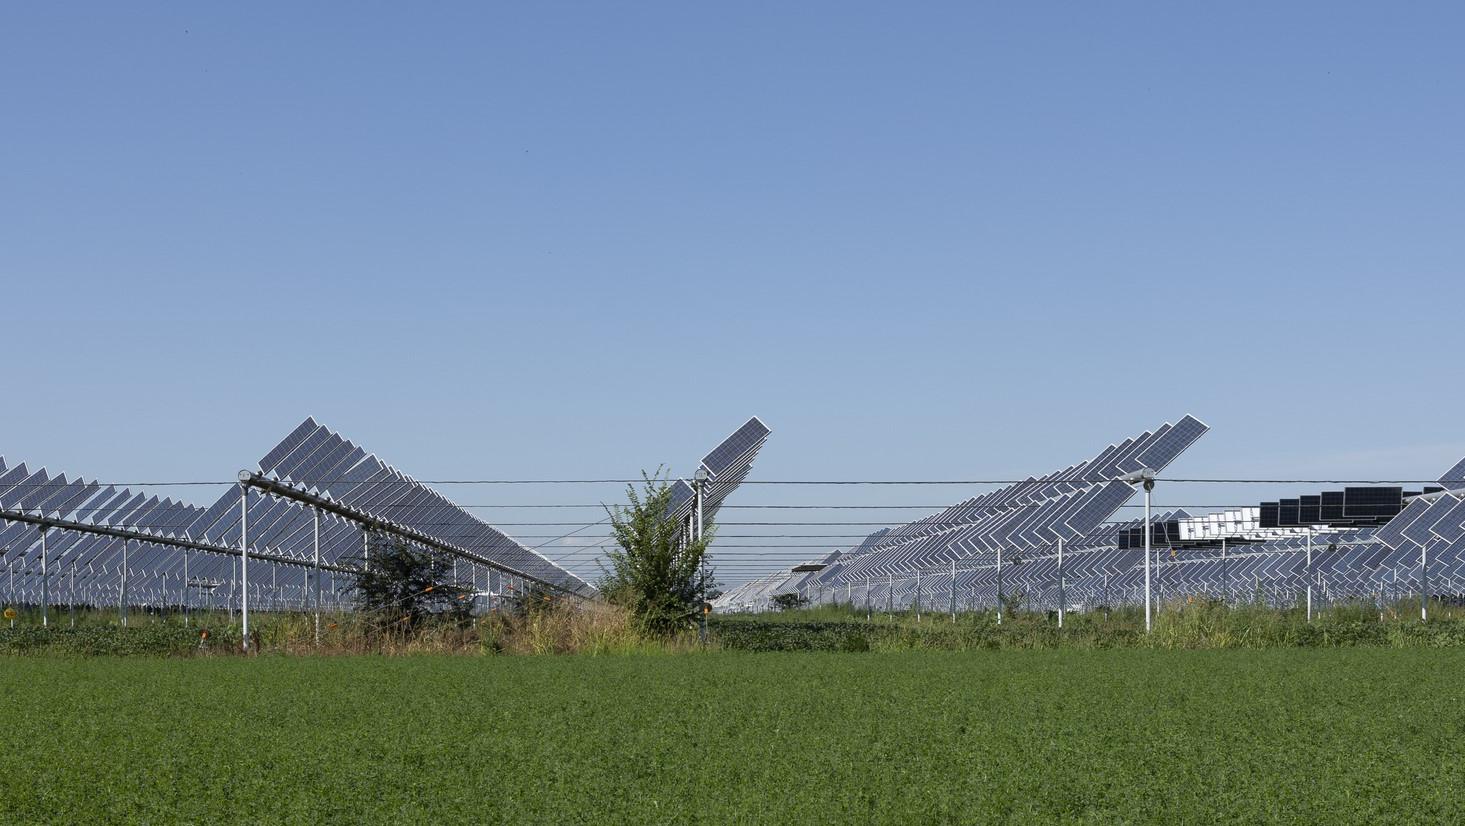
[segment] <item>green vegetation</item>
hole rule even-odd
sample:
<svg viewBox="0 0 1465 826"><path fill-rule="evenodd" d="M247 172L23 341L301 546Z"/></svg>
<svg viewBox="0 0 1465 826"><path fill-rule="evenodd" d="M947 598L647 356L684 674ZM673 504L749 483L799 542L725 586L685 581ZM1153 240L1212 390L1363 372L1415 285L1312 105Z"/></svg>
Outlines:
<svg viewBox="0 0 1465 826"><path fill-rule="evenodd" d="M1417 620L1417 602L1381 610L1371 605L1331 605L1309 623L1302 609L1280 610L1261 605L1228 606L1216 601L1192 600L1164 606L1155 613L1153 634L1145 634L1142 609L1127 607L1119 610L1069 614L1061 630L1052 615L1009 611L1000 624L993 612L949 614L939 613L867 613L844 606L823 606L758 614L718 616L712 623L713 635L721 647L754 651L863 651L1028 649L1039 648L1111 649L1116 648L1210 649L1289 647L1465 647L1465 613L1457 606L1435 605L1429 623Z"/></svg>
<svg viewBox="0 0 1465 826"><path fill-rule="evenodd" d="M710 522L705 528L701 539L684 542L682 525L667 515L673 489L659 476L643 475L645 480L642 492L638 493L634 487L627 487L628 506L607 509L617 546L605 555L609 566L599 587L610 601L630 610L638 631L651 636L667 637L692 627L711 582L705 576L703 565L707 547L714 535Z"/></svg>
<svg viewBox="0 0 1465 826"><path fill-rule="evenodd" d="M579 603L533 589L494 612L478 617L461 617L451 611L432 613L412 627L404 625L382 610L325 615L317 643L313 618L307 614L262 612L251 617L252 644L256 652L306 654L531 654L684 652L718 648L753 651L864 651L1033 649L1038 648L1108 649L1121 648L1208 649L1327 647L1465 648L1465 613L1459 606L1435 605L1428 623L1416 620L1414 603L1380 611L1373 605L1330 605L1309 623L1302 610L1279 610L1259 605L1231 607L1203 600L1165 606L1156 613L1154 634L1144 634L1142 613L1134 608L1069 615L1061 631L1050 614L1008 613L999 625L993 613L932 614L871 614L830 605L752 615L716 615L710 620L711 640L704 647L695 631L684 627L670 634L647 631L625 606L605 603ZM181 616L134 613L131 628L118 628L114 611L77 611L73 630L68 619L41 630L32 615L24 615L15 629L0 627L0 655L183 655L239 653L239 627L227 612L194 612L185 627Z"/></svg>
<svg viewBox="0 0 1465 826"><path fill-rule="evenodd" d="M775 609L779 611L789 611L799 609L804 607L809 604L807 598L796 592L778 594L772 597L771 601Z"/></svg>
<svg viewBox="0 0 1465 826"><path fill-rule="evenodd" d="M1447 822L1465 807L1465 660L1446 651L1360 650L904 652L881 655L707 653L670 657L398 657L150 659L13 659L0 672L6 724L0 728L0 806L10 822L662 822L1248 822Z"/></svg>
<svg viewBox="0 0 1465 826"><path fill-rule="evenodd" d="M383 633L415 632L425 624L446 622L461 625L471 621L469 589L455 585L453 564L448 555L428 550L420 550L388 537L383 537L374 543L369 559L359 560L360 564L351 575L357 608L376 617Z"/></svg>

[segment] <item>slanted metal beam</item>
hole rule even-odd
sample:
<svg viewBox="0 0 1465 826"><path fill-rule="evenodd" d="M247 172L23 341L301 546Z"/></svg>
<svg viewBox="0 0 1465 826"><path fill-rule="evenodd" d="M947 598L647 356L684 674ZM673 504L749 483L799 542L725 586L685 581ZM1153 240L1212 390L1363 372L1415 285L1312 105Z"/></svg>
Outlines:
<svg viewBox="0 0 1465 826"><path fill-rule="evenodd" d="M310 493L252 471L240 471L239 478L241 484L330 513L358 524L367 530L385 532L414 543L460 557L561 593L589 601L583 594L525 573L475 552L450 544L423 532L382 518L367 511Z"/></svg>

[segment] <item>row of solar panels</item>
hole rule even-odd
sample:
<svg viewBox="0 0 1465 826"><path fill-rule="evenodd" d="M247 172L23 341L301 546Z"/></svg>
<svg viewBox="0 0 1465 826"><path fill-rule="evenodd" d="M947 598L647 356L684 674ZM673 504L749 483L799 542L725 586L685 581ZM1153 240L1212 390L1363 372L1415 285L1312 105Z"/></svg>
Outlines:
<svg viewBox="0 0 1465 826"><path fill-rule="evenodd" d="M1092 477L1102 488L1104 475L1134 467L1113 456L1134 457L1134 444L1157 443L1148 433L1105 450L1094 460L975 499L909 525L875 532L853 549L814 564L818 571L803 574L789 568L725 593L715 604L718 610L767 610L776 594L799 593L810 599L905 609L917 605L991 608L1000 594L1038 609L1135 603L1143 600L1143 522L1108 522L1132 491L1087 509L1064 500L1090 494L1061 484L1078 476ZM1335 598L1378 600L1417 592L1427 584L1431 593L1465 598L1465 463L1464 459L1439 479L1439 487L1416 492L1386 487L1355 488L1279 501L1277 519L1262 516L1264 506L1197 516L1178 510L1152 519L1154 591L1163 599L1202 595L1238 601L1257 599L1289 603L1309 584ZM1053 524L1085 529L1078 537L1050 528ZM1177 452L1147 454L1156 464L1173 459ZM1057 539L1064 538L1061 569Z"/></svg>
<svg viewBox="0 0 1465 826"><path fill-rule="evenodd" d="M1039 478L1034 477L976 497L927 518L872 535L841 559L836 576L843 579L861 579L950 562L1001 549L1018 550L1080 539L1112 516L1133 495L1135 484L1122 478L1143 469L1160 471L1205 433L1208 426L1188 415L1175 424L1168 424L1106 448L1093 458Z"/></svg>
<svg viewBox="0 0 1465 826"><path fill-rule="evenodd" d="M0 511L79 526L45 531L45 578L42 577L42 535L35 524L0 518L0 587L12 602L64 604L111 604L225 606L236 603L242 587L237 549L241 538L241 492L232 485L208 508L28 468L24 463L10 467L0 456ZM258 472L264 477L361 514L370 514L379 535L406 528L465 553L453 563L459 583L486 594L516 593L531 581L589 598L596 593L588 583L309 417L262 458ZM349 572L370 555L374 543L358 522L284 497L253 492L247 497L251 600L256 606L305 607L319 594L327 605L345 606ZM708 520L745 474L770 431L755 417L702 459L711 476L704 505ZM117 529L142 539L127 540L84 530L80 526ZM317 549L321 563L321 583L312 579ZM190 547L163 544L163 540L176 540Z"/></svg>
<svg viewBox="0 0 1465 826"><path fill-rule="evenodd" d="M14 602L54 602L115 603L124 597L138 604L228 604L242 586L237 555L241 534L240 491L230 486L209 509L83 480L72 481L21 465L9 467L0 458L0 510L84 526L116 528L142 538L130 541L81 529L47 531L43 563L42 536L33 524L7 519L0 536L5 569L0 584ZM482 585L493 592L523 588L523 575L568 592L593 596L590 586L308 418L261 461L261 471L284 482L307 478L314 493L380 516L380 521L416 527L483 562L464 559L456 563L465 584ZM370 541L358 523L284 498L257 494L248 496L251 595L258 605L298 597L302 603L313 595L311 578L317 548L323 568L322 598L340 601L336 575L359 564L369 552ZM192 548L146 540L185 540Z"/></svg>
<svg viewBox="0 0 1465 826"><path fill-rule="evenodd" d="M1280 605L1295 603L1308 585L1329 598L1383 603L1417 594L1427 586L1431 594L1451 598L1465 597L1465 490L1455 490L1430 500L1417 499L1383 528L1311 530L1255 542L1171 545L1156 539L1153 560L1154 593L1160 600L1202 596L1237 602L1259 600ZM991 608L1000 592L1034 610L1056 610L1061 600L1069 609L1137 603L1143 600L1143 548L1119 546L1118 538L1143 528L1138 519L1102 528L1079 542L1065 544L1061 570L1056 546L1005 555L1000 572L994 555L971 557L948 566L842 582L832 577L786 571L763 580L779 583L756 594L729 592L718 610L766 610L775 594L797 592L811 599L906 609L917 604L939 608L954 599L959 607ZM1194 518L1182 511L1156 517L1156 526Z"/></svg>

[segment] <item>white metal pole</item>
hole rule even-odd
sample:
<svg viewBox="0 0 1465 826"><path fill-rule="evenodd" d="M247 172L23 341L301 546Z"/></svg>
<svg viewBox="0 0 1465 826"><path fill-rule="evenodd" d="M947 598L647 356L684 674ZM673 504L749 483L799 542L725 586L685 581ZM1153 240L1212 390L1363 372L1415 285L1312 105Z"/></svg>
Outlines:
<svg viewBox="0 0 1465 826"><path fill-rule="evenodd" d="M124 628L128 625L127 602L127 594L129 570L129 552L130 541L124 538L122 550L122 563L121 580L119 594L119 617L120 623Z"/></svg>
<svg viewBox="0 0 1465 826"><path fill-rule="evenodd" d="M1230 603L1230 597L1229 574L1227 560L1227 538L1222 536L1221 544L1222 592L1223 603L1229 608Z"/></svg>
<svg viewBox="0 0 1465 826"><path fill-rule="evenodd" d="M921 599L922 583L921 572L918 568L915 574L915 588L914 607L916 619L918 623L921 621Z"/></svg>
<svg viewBox="0 0 1465 826"><path fill-rule="evenodd" d="M188 551L185 547L183 551L183 585L184 589L183 598L183 608L186 627L190 624L190 615L189 611L191 604L191 595L190 597L191 584L189 580L189 558Z"/></svg>
<svg viewBox="0 0 1465 826"><path fill-rule="evenodd" d="M1312 534L1310 529L1306 537L1305 575L1306 585L1306 621L1311 623L1313 616L1312 558Z"/></svg>
<svg viewBox="0 0 1465 826"><path fill-rule="evenodd" d="M699 628L701 641L705 644L708 638L707 585L705 547L699 559L700 588L699 599L703 604L698 606L698 611L701 619ZM700 469L694 480L695 507L694 512L695 539L699 544L703 538L704 522L704 515L703 508L704 502L703 493L704 483L703 474Z"/></svg>
<svg viewBox="0 0 1465 826"><path fill-rule="evenodd" d="M1145 486L1144 521L1144 603L1145 629L1148 634L1152 628L1151 587L1151 558L1152 536L1151 513L1151 496L1152 482L1146 481Z"/></svg>
<svg viewBox="0 0 1465 826"><path fill-rule="evenodd" d="M956 561L953 559L951 563L951 579L950 597L951 619L954 624L956 621L957 615L956 600L957 576Z"/></svg>
<svg viewBox="0 0 1465 826"><path fill-rule="evenodd" d="M314 637L316 645L320 643L321 584L320 527L320 511L313 509L313 552L314 627ZM454 562L456 571L457 558L455 557Z"/></svg>
<svg viewBox="0 0 1465 826"><path fill-rule="evenodd" d="M1058 541L1058 552L1057 556L1058 574L1058 586L1059 600L1057 617L1058 621L1058 627L1063 629L1065 614L1065 610L1066 596L1065 592L1063 559L1064 551L1064 540L1060 537Z"/></svg>
<svg viewBox="0 0 1465 826"><path fill-rule="evenodd" d="M996 624L1002 624L1003 618L1002 558L1002 550L1000 546L997 550L996 561Z"/></svg>
<svg viewBox="0 0 1465 826"><path fill-rule="evenodd" d="M240 501L241 523L241 596L240 602L242 625L242 644L245 651L249 650L248 578L248 485L241 483L240 487L241 497Z"/></svg>
<svg viewBox="0 0 1465 826"><path fill-rule="evenodd" d="M1421 573L1420 578L1421 588L1420 611L1421 621L1427 621L1428 615L1428 604L1429 592L1427 562L1427 547L1425 543L1420 543L1420 553Z"/></svg>
<svg viewBox="0 0 1465 826"><path fill-rule="evenodd" d="M48 570L47 529L45 525L39 527L41 544L41 570L42 578L41 603L43 627L48 624L49 585Z"/></svg>

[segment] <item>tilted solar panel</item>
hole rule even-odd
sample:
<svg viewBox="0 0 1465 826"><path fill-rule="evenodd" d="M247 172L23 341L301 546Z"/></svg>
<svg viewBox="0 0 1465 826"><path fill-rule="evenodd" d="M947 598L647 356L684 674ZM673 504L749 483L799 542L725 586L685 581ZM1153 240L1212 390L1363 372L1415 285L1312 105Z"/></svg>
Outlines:
<svg viewBox="0 0 1465 826"><path fill-rule="evenodd" d="M1465 489L1465 459L1463 459L1440 477L1438 481L1440 485L1448 489L1454 490L1459 489Z"/></svg>

